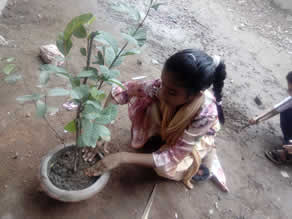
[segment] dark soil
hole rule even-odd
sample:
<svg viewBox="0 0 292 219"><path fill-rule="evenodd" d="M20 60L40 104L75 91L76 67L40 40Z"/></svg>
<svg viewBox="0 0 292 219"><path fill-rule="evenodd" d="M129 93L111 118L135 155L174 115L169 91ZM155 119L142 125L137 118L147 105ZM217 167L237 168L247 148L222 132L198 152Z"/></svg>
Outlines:
<svg viewBox="0 0 292 219"><path fill-rule="evenodd" d="M65 148L54 155L50 161L48 167L48 172L49 178L54 185L61 189L68 190L81 190L86 188L95 183L99 177L89 177L85 175L84 170L89 167L96 163L96 162L101 159L97 156L90 164L82 159L79 159L79 165L78 170L74 173L74 168L75 150L76 150L75 146L71 146ZM78 153L81 153L82 148L78 148Z"/></svg>

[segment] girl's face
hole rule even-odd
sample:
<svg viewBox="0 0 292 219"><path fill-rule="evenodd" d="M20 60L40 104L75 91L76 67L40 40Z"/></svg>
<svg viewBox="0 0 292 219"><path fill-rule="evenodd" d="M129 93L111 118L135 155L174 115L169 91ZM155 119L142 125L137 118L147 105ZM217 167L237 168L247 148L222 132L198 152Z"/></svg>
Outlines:
<svg viewBox="0 0 292 219"><path fill-rule="evenodd" d="M161 100L171 107L176 108L191 101L199 95L188 95L186 89L177 85L176 81L171 77L171 73L164 71L163 71L161 75L161 77L162 85L160 91L160 96Z"/></svg>
<svg viewBox="0 0 292 219"><path fill-rule="evenodd" d="M288 92L291 97L292 95L292 83L289 83L288 81Z"/></svg>

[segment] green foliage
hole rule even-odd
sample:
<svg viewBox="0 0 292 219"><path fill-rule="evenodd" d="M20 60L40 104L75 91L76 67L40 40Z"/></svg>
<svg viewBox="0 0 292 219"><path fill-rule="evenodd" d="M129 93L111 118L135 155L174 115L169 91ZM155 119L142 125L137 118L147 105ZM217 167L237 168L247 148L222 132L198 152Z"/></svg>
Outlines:
<svg viewBox="0 0 292 219"><path fill-rule="evenodd" d="M128 34L132 36L134 38L135 38L138 43L138 46L141 47L145 44L147 37L147 32L145 28L141 28L137 30L133 28L130 28L129 32Z"/></svg>
<svg viewBox="0 0 292 219"><path fill-rule="evenodd" d="M6 65L3 69L3 73L7 75L8 75L13 72L16 68L16 65L14 64L10 64Z"/></svg>
<svg viewBox="0 0 292 219"><path fill-rule="evenodd" d="M111 46L115 52L116 53L117 53L119 49L117 40L109 33L102 31L101 30L97 36L95 36L94 40L102 44L107 46Z"/></svg>
<svg viewBox="0 0 292 219"><path fill-rule="evenodd" d="M76 125L75 120L70 121L68 124L65 125L64 130L68 131L69 132L76 132Z"/></svg>
<svg viewBox="0 0 292 219"><path fill-rule="evenodd" d="M76 76L79 78L93 77L97 77L98 73L97 69L93 68L89 68L91 69L85 70L81 72Z"/></svg>
<svg viewBox="0 0 292 219"><path fill-rule="evenodd" d="M80 52L83 56L87 56L86 48L80 48Z"/></svg>
<svg viewBox="0 0 292 219"><path fill-rule="evenodd" d="M117 106L112 104L110 105L101 111L99 115L95 120L96 123L97 121L97 123L105 125L110 123L116 118L118 110L117 111Z"/></svg>
<svg viewBox="0 0 292 219"><path fill-rule="evenodd" d="M140 54L141 51L139 49L135 48L128 50L123 52L121 55L122 56L127 56L131 55Z"/></svg>
<svg viewBox="0 0 292 219"><path fill-rule="evenodd" d="M98 139L101 138L106 141L109 141L110 139L110 131L104 126L99 124L94 121L87 119L82 119L82 125L83 131L81 135L82 141L85 145L95 147Z"/></svg>
<svg viewBox="0 0 292 219"><path fill-rule="evenodd" d="M18 97L16 99L18 102L23 103L30 101L36 101L43 97L45 95L37 94L32 94L30 95L26 95Z"/></svg>
<svg viewBox="0 0 292 219"><path fill-rule="evenodd" d="M43 101L39 100L36 102L36 108L37 116L42 117L44 117L47 111L47 107L46 105Z"/></svg>
<svg viewBox="0 0 292 219"><path fill-rule="evenodd" d="M82 84L81 85L72 89L71 95L72 99L74 99L79 100L88 98L90 89L88 85Z"/></svg>
<svg viewBox="0 0 292 219"><path fill-rule="evenodd" d="M66 96L70 95L70 91L63 88L52 88L54 89L50 89L47 94L49 96Z"/></svg>
<svg viewBox="0 0 292 219"><path fill-rule="evenodd" d="M161 5L165 5L165 3L158 3L154 4L150 7L156 10L156 12Z"/></svg>
<svg viewBox="0 0 292 219"><path fill-rule="evenodd" d="M66 56L68 55L72 47L72 42L71 38L73 34L76 38L86 38L87 36L87 29L83 26L89 23L92 23L94 19L94 16L90 13L86 14L84 14L74 18L68 24L66 27L64 32L59 34L56 44L61 53L62 53Z"/></svg>
<svg viewBox="0 0 292 219"><path fill-rule="evenodd" d="M119 4L112 7L115 10L119 12L127 13L128 15L134 19L134 20L139 21L141 20L141 15L139 11L134 8L123 3L119 3Z"/></svg>
<svg viewBox="0 0 292 219"><path fill-rule="evenodd" d="M15 84L18 80L22 79L22 76L18 74L12 74L10 75L6 77L5 77L4 81L9 84Z"/></svg>
<svg viewBox="0 0 292 219"><path fill-rule="evenodd" d="M118 110L116 105L103 106L105 99L107 95L103 89L103 84L117 85L124 88L123 84L117 79L120 75L120 71L116 67L121 65L127 56L141 53L139 48L145 44L146 38L146 30L142 25L148 15L151 8L157 10L161 4L152 1L143 20L139 11L132 7L121 3L113 7L119 12L126 13L138 23L126 33L121 33L124 40L124 45L120 45L113 35L107 32L101 31L89 32L88 27L96 18L90 13L81 15L74 18L68 23L64 31L58 35L56 43L59 50L66 56L68 56L73 46L73 38L82 39L88 47L81 47L79 51L82 56L86 58L87 65L77 74L68 71L64 68L51 64L42 65L40 68L39 82L42 93L22 96L17 98L20 103L31 102L35 102L37 115L41 117L45 117L47 113L56 113L59 108L50 107L45 104L48 97L64 96L70 96L73 101L78 105L76 117L65 126L64 129L77 135L77 146L95 146L97 141L101 139L108 141L110 140L110 130L104 126L109 124L116 118ZM71 89L66 89L58 87L47 90L46 86L49 80L53 79L52 75L67 79L71 85ZM19 75L9 74L15 71L16 66L12 62L15 60L11 57L6 59L6 65L3 71L8 76L7 82L13 83L22 77ZM96 57L92 62L91 56ZM130 45L130 50L126 47Z"/></svg>

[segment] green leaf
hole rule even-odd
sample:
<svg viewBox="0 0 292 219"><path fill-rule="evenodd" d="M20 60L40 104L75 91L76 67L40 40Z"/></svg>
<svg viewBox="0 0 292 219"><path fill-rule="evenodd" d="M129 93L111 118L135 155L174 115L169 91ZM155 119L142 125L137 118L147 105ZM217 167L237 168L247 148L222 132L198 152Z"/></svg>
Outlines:
<svg viewBox="0 0 292 219"><path fill-rule="evenodd" d="M7 59L6 57L6 62L10 63L11 62L15 61L15 58L13 57L8 57Z"/></svg>
<svg viewBox="0 0 292 219"><path fill-rule="evenodd" d="M166 3L157 3L151 6L151 8L155 9L157 11L160 6L162 5L166 5Z"/></svg>
<svg viewBox="0 0 292 219"><path fill-rule="evenodd" d="M88 105L92 105L93 106L98 110L102 109L101 108L101 105L99 101L95 101L90 100L86 101L87 106Z"/></svg>
<svg viewBox="0 0 292 219"><path fill-rule="evenodd" d="M104 99L106 96L107 95L103 92L105 91L99 90L95 87L92 87L90 90L91 98L92 96L95 100L100 101L104 100Z"/></svg>
<svg viewBox="0 0 292 219"><path fill-rule="evenodd" d="M86 56L87 55L86 48L80 48L80 53L84 56Z"/></svg>
<svg viewBox="0 0 292 219"><path fill-rule="evenodd" d="M96 17L94 15L87 23L87 25L89 25L93 23L95 21Z"/></svg>
<svg viewBox="0 0 292 219"><path fill-rule="evenodd" d="M94 38L95 41L100 42L103 44L111 46L115 52L116 54L118 51L118 43L114 37L109 33L102 31Z"/></svg>
<svg viewBox="0 0 292 219"><path fill-rule="evenodd" d="M90 89L88 85L83 85L83 84L78 87L73 88L72 93L71 91L71 96L73 99L77 99L79 100L83 98L85 98L89 96L89 91Z"/></svg>
<svg viewBox="0 0 292 219"><path fill-rule="evenodd" d="M67 70L61 67L55 66L57 65L49 64L43 64L45 65L41 65L40 70L42 71L46 71L54 73L68 73Z"/></svg>
<svg viewBox="0 0 292 219"><path fill-rule="evenodd" d="M66 56L68 54L65 54L64 43L65 39L64 41L64 33L59 33L56 41L56 45L58 49L62 54Z"/></svg>
<svg viewBox="0 0 292 219"><path fill-rule="evenodd" d="M47 83L49 80L49 71L41 71L40 74L40 76L39 80L41 85L43 85L47 84Z"/></svg>
<svg viewBox="0 0 292 219"><path fill-rule="evenodd" d="M67 125L66 123L66 126L64 127L64 131L65 130L69 132L76 132L76 125L75 120L70 121Z"/></svg>
<svg viewBox="0 0 292 219"><path fill-rule="evenodd" d="M18 102L23 103L29 101L39 100L40 98L44 96L44 95L37 94L34 94L30 95L26 95L18 97L16 99Z"/></svg>
<svg viewBox="0 0 292 219"><path fill-rule="evenodd" d="M110 141L111 137L110 139L110 134L111 134L108 128L104 126L100 125L95 125L95 129L98 134L99 132L99 136L105 141Z"/></svg>
<svg viewBox="0 0 292 219"><path fill-rule="evenodd" d="M126 13L132 17L134 19L138 21L141 19L141 15L139 11L134 8L123 3L118 4L120 5L116 5L112 7L115 10L119 12Z"/></svg>
<svg viewBox="0 0 292 219"><path fill-rule="evenodd" d="M101 111L100 116L95 119L95 123L96 121L97 123L105 125L110 123L114 120L115 120L116 117L118 112L117 107L117 105L112 104L110 105Z"/></svg>
<svg viewBox="0 0 292 219"><path fill-rule="evenodd" d="M78 38L86 38L87 36L87 32L84 26L82 25L80 25L80 26L76 28L73 32L73 35Z"/></svg>
<svg viewBox="0 0 292 219"><path fill-rule="evenodd" d="M50 96L66 96L70 95L70 91L63 88L54 88L50 90L49 90L47 95Z"/></svg>
<svg viewBox="0 0 292 219"><path fill-rule="evenodd" d="M57 46L60 52L65 56L67 56L69 53L72 47L72 42L70 38L69 39L65 39L64 37L64 33L60 33L58 36L56 43Z"/></svg>
<svg viewBox="0 0 292 219"><path fill-rule="evenodd" d="M82 141L83 141L85 145L90 146L95 146L98 139L100 135L98 128L99 128L96 123L95 123L90 120L86 119L82 119L82 126L83 130L82 135Z"/></svg>
<svg viewBox="0 0 292 219"><path fill-rule="evenodd" d="M64 40L66 41L70 39L73 33L74 32L80 29L80 25L81 26L87 23L92 20L93 15L90 13L86 14L84 14L76 17L71 20L67 25L64 32Z"/></svg>
<svg viewBox="0 0 292 219"><path fill-rule="evenodd" d="M129 42L130 43L135 44L133 45L138 46L138 41L132 36L128 34L124 33L122 33L123 38Z"/></svg>
<svg viewBox="0 0 292 219"><path fill-rule="evenodd" d="M112 68L116 67L120 65L121 65L124 60L125 57L123 56L121 56L113 63Z"/></svg>
<svg viewBox="0 0 292 219"><path fill-rule="evenodd" d="M128 50L123 52L121 55L122 56L127 56L131 55L140 54L140 50L135 48Z"/></svg>
<svg viewBox="0 0 292 219"><path fill-rule="evenodd" d="M75 77L71 77L73 78L70 78L70 82L73 89L74 88L80 86L80 78Z"/></svg>
<svg viewBox="0 0 292 219"><path fill-rule="evenodd" d="M129 32L129 35L133 36L137 41L139 46L141 47L145 44L147 36L147 32L145 28L139 28L135 34L135 29L133 28L131 28Z"/></svg>
<svg viewBox="0 0 292 219"><path fill-rule="evenodd" d="M115 78L119 76L120 75L120 71L116 69L111 69L109 73L110 73L110 78Z"/></svg>
<svg viewBox="0 0 292 219"><path fill-rule="evenodd" d="M108 78L110 73L108 67L104 65L100 65L99 68L100 66L100 74L101 72L104 78Z"/></svg>
<svg viewBox="0 0 292 219"><path fill-rule="evenodd" d="M87 119L91 120L95 120L99 115L99 113L97 112L92 112L90 113L82 113L82 116Z"/></svg>
<svg viewBox="0 0 292 219"><path fill-rule="evenodd" d="M36 110L37 116L42 117L44 117L47 111L47 107L46 105L43 101L39 100L36 102Z"/></svg>
<svg viewBox="0 0 292 219"><path fill-rule="evenodd" d="M97 69L92 68L88 70L85 70L81 72L77 75L78 78L93 77L97 77Z"/></svg>
<svg viewBox="0 0 292 219"><path fill-rule="evenodd" d="M18 80L22 79L22 76L21 75L13 74L11 75L10 75L6 77L5 77L4 81L9 84L15 84Z"/></svg>
<svg viewBox="0 0 292 219"><path fill-rule="evenodd" d="M110 66L115 58L116 55L112 47L107 47L106 46L105 51L104 57L105 65Z"/></svg>
<svg viewBox="0 0 292 219"><path fill-rule="evenodd" d="M97 56L95 56L96 60L96 61L93 62L93 64L104 65L104 59L101 51L98 51Z"/></svg>
<svg viewBox="0 0 292 219"><path fill-rule="evenodd" d="M71 76L67 73L55 73L56 76L66 79L71 79Z"/></svg>
<svg viewBox="0 0 292 219"><path fill-rule="evenodd" d="M121 87L121 88L125 89L124 85L118 80L113 78L106 81L106 82L110 84L115 84Z"/></svg>
<svg viewBox="0 0 292 219"><path fill-rule="evenodd" d="M16 67L16 65L14 64L6 64L8 65L4 66L3 71L4 74L8 75L14 71Z"/></svg>

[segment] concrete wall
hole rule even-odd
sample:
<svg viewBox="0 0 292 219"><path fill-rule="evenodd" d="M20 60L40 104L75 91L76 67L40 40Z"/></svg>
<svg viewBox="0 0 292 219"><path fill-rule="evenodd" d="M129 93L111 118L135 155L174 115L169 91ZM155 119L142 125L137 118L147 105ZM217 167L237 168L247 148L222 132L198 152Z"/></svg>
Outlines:
<svg viewBox="0 0 292 219"><path fill-rule="evenodd" d="M3 10L7 2L7 0L0 0L0 16L2 14L2 10Z"/></svg>

